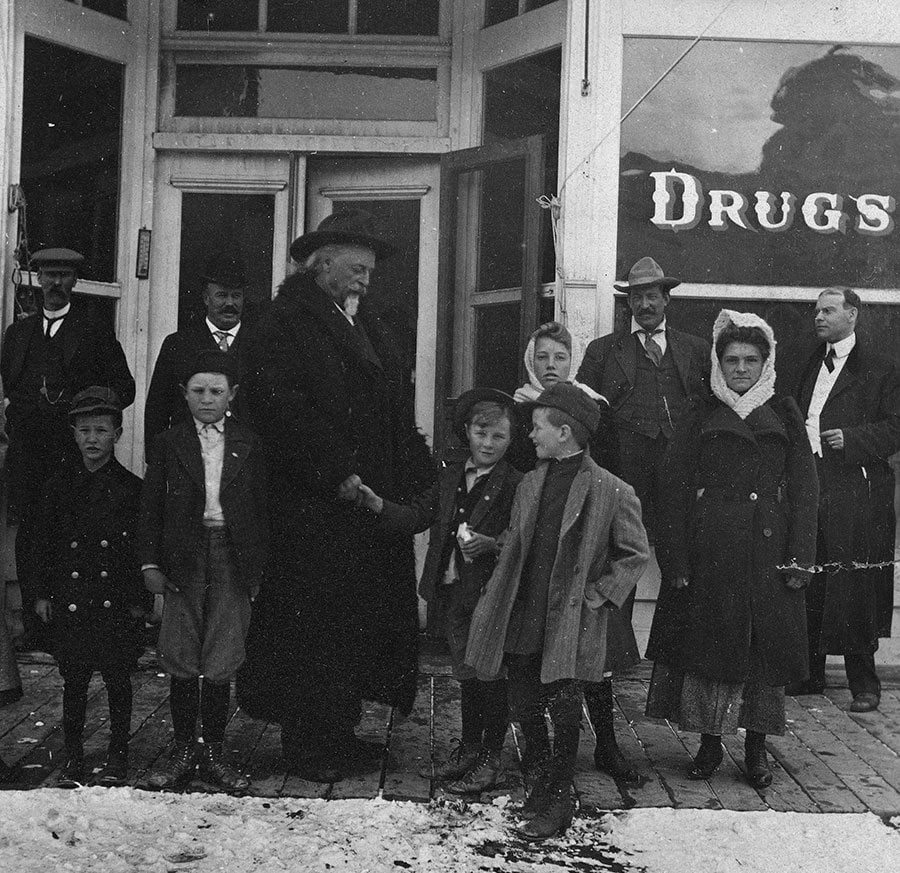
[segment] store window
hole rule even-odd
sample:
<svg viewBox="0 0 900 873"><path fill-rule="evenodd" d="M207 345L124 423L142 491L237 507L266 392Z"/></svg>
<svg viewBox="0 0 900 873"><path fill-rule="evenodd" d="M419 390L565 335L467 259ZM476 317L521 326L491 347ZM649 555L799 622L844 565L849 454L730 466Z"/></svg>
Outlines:
<svg viewBox="0 0 900 873"><path fill-rule="evenodd" d="M485 7L485 27L490 26L510 19L519 15L550 4L556 0L487 0Z"/></svg>
<svg viewBox="0 0 900 873"><path fill-rule="evenodd" d="M437 73L435 68L346 67L279 67L179 64L176 68L175 116L202 117L336 119L358 120L434 121L437 116Z"/></svg>
<svg viewBox="0 0 900 873"><path fill-rule="evenodd" d="M622 277L636 259L648 253L685 282L759 286L820 286L843 283L859 288L900 288L900 233L895 226L900 188L900 47L701 40L622 124L621 139L617 272ZM623 111L629 110L691 43L687 40L626 37L624 48Z"/></svg>
<svg viewBox="0 0 900 873"><path fill-rule="evenodd" d="M554 194L557 189L557 174L559 142L561 72L561 48L554 49L489 71L484 75L484 100L483 143L488 144L504 140L513 140L536 134L543 135L545 154L545 193ZM552 282L554 278L555 260L550 233L545 238L541 262L541 282ZM498 186L498 194L505 187L521 186L521 172L517 167L509 166L509 179ZM515 254L517 266L519 253Z"/></svg>
<svg viewBox="0 0 900 873"><path fill-rule="evenodd" d="M127 18L127 0L68 0L68 2L114 17L125 19Z"/></svg>
<svg viewBox="0 0 900 873"><path fill-rule="evenodd" d="M65 246L85 254L86 261L81 273L84 278L107 282L115 282L122 105L123 67L110 61L25 36L21 166L20 180L27 203L27 232L31 251L48 246Z"/></svg>
<svg viewBox="0 0 900 873"><path fill-rule="evenodd" d="M208 31L256 31L319 34L411 35L438 35L440 0L261 0L179 0L176 27L181 30Z"/></svg>

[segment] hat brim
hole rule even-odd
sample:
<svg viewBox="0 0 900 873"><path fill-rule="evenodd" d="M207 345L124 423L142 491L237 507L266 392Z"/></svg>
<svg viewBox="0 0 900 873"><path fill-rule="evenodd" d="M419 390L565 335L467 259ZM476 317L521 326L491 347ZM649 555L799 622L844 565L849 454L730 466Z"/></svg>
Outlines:
<svg viewBox="0 0 900 873"><path fill-rule="evenodd" d="M290 246L290 255L296 262L301 263L311 254L326 245L356 245L370 249L374 252L377 261L390 257L397 251L395 246L379 238L367 235L325 230L327 231L312 231L296 239Z"/></svg>
<svg viewBox="0 0 900 873"><path fill-rule="evenodd" d="M620 293L627 294L634 290L638 290L651 287L660 286L664 291L669 291L681 284L681 280L671 277L663 276L663 277L638 281L631 283L626 282L620 283L614 283L613 288Z"/></svg>
<svg viewBox="0 0 900 873"><path fill-rule="evenodd" d="M475 388L461 394L457 401L454 410L454 431L461 441L465 442L467 438L465 427L465 420L470 410L476 403L484 401L493 401L505 408L511 409L513 427L518 426L518 405L513 397L498 389L486 388Z"/></svg>
<svg viewBox="0 0 900 873"><path fill-rule="evenodd" d="M68 413L69 419L74 418L79 415L95 415L110 414L115 415L123 412L120 408L104 403L98 403L92 405L82 406L71 409Z"/></svg>

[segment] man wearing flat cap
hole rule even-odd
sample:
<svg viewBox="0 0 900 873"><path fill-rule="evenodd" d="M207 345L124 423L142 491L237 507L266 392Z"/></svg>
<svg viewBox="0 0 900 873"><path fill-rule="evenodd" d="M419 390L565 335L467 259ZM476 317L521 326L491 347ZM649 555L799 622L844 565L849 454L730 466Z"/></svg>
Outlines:
<svg viewBox="0 0 900 873"><path fill-rule="evenodd" d="M384 534L377 515L357 501L359 481L387 501L404 504L433 484L435 473L423 440L416 430L408 392L409 372L397 354L397 343L365 298L375 263L393 253L367 212L348 209L325 218L316 230L295 239L290 251L300 270L286 279L254 332L248 353L245 384L255 428L263 440L268 465L273 562L257 602L249 638L247 663L239 681L239 699L249 713L281 723L285 762L294 773L320 781L336 781L349 768L380 759L382 749L369 747L354 735L363 699L379 700L409 713L416 689L418 623L412 536Z"/></svg>
<svg viewBox="0 0 900 873"><path fill-rule="evenodd" d="M30 267L36 271L42 294L42 309L8 326L0 353L0 371L8 399L10 503L20 523L16 541L17 576L27 600L33 575L34 549L40 546L33 542L34 516L45 483L67 463L78 458L68 421L71 399L84 388L96 385L114 390L123 409L134 402L135 384L123 352L110 324L98 319L72 295L83 255L69 249L51 248L34 252ZM28 603L25 614L32 612Z"/></svg>
<svg viewBox="0 0 900 873"><path fill-rule="evenodd" d="M710 364L710 347L707 341L667 326L665 311L672 290L681 280L667 276L654 259L644 256L631 268L626 281L613 285L616 290L627 295L631 318L627 328L592 341L588 347L576 378L606 398L611 404L620 440L621 477L633 486L641 503L644 523L652 540L655 525L662 459L675 427L688 409L691 397L708 395Z"/></svg>
<svg viewBox="0 0 900 873"><path fill-rule="evenodd" d="M233 253L216 253L207 261L202 278L205 316L167 336L164 340L155 364L145 404L144 419L144 445L150 447L156 436L182 420L190 420L190 415L181 386L183 372L192 362L198 352L208 349L218 349L233 355L236 374L236 384L240 385L248 331L244 318L245 291L247 283L242 261ZM243 393L239 390L230 413L247 426L249 418Z"/></svg>

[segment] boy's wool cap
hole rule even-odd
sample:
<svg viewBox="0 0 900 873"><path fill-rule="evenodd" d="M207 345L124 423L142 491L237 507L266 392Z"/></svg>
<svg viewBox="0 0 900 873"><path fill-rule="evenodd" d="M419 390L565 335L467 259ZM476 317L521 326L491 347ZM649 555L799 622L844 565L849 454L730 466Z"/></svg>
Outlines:
<svg viewBox="0 0 900 873"><path fill-rule="evenodd" d="M244 268L243 260L232 252L221 252L211 256L207 261L202 276L204 282L216 284L225 288L244 288L247 284L246 274Z"/></svg>
<svg viewBox="0 0 900 873"><path fill-rule="evenodd" d="M116 392L110 388L99 386L92 386L77 393L72 400L69 413L70 418L80 415L88 414L121 413L122 407Z"/></svg>
<svg viewBox="0 0 900 873"><path fill-rule="evenodd" d="M599 426L601 414L597 403L593 400L581 389L568 383L557 383L544 390L532 403L528 404L531 410L538 408L552 408L557 409L567 414L586 428L590 434L594 434Z"/></svg>
<svg viewBox="0 0 900 873"><path fill-rule="evenodd" d="M217 349L204 349L196 354L185 368L182 375L181 384L186 385L192 376L198 373L216 373L225 375L231 385L236 384L238 376L234 355Z"/></svg>
<svg viewBox="0 0 900 873"><path fill-rule="evenodd" d="M463 393L457 400L454 411L454 431L461 441L465 442L467 438L465 428L466 420L472 407L477 403L484 401L493 402L509 411L512 430L517 426L517 420L516 403L513 397L499 390L490 388L475 388Z"/></svg>
<svg viewBox="0 0 900 873"><path fill-rule="evenodd" d="M68 267L77 268L85 261L84 256L73 250L66 248L45 248L32 253L30 260L30 267L37 269L52 267Z"/></svg>
<svg viewBox="0 0 900 873"><path fill-rule="evenodd" d="M384 239L372 215L361 209L348 209L335 212L323 219L316 229L297 238L290 246L290 255L296 262L301 263L311 254L326 245L332 244L345 245L356 245L373 250L377 261L386 258L396 252L396 247Z"/></svg>

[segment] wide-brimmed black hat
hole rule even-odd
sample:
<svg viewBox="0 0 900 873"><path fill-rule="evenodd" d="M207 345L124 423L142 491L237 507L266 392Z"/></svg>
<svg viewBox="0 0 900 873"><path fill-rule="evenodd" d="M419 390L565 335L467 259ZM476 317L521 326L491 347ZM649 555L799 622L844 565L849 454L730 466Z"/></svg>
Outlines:
<svg viewBox="0 0 900 873"><path fill-rule="evenodd" d="M552 385L541 393L534 401L525 404L529 413L537 408L555 408L567 414L586 428L590 434L594 434L599 426L601 414L598 404L586 393L581 389L569 383L560 382Z"/></svg>
<svg viewBox="0 0 900 873"><path fill-rule="evenodd" d="M681 283L679 279L667 276L657 262L652 257L643 257L634 264L630 270L626 281L614 284L615 289L626 294L634 290L657 286L667 292Z"/></svg>
<svg viewBox="0 0 900 873"><path fill-rule="evenodd" d="M31 256L29 264L31 269L39 269L51 267L70 267L76 269L85 261L84 256L76 251L66 248L45 248L34 252Z"/></svg>
<svg viewBox="0 0 900 873"><path fill-rule="evenodd" d="M454 431L461 441L465 442L467 438L465 425L470 411L475 404L484 401L489 401L509 410L512 427L516 427L518 422L517 405L513 397L499 390L490 388L475 388L463 393L457 400L454 411Z"/></svg>
<svg viewBox="0 0 900 873"><path fill-rule="evenodd" d="M79 415L113 413L121 413L122 409L118 396L113 389L102 386L91 386L75 394L71 403L68 415L73 418Z"/></svg>
<svg viewBox="0 0 900 873"><path fill-rule="evenodd" d="M290 245L290 255L296 262L301 263L312 253L323 246L331 244L357 245L371 249L374 253L377 260L391 256L397 248L383 238L373 216L364 210L358 209L349 209L333 213L322 220L317 229L299 237Z"/></svg>
<svg viewBox="0 0 900 873"><path fill-rule="evenodd" d="M243 288L247 285L247 281L242 258L232 252L221 252L213 255L207 260L201 277L204 282L217 284L225 288Z"/></svg>
<svg viewBox="0 0 900 873"><path fill-rule="evenodd" d="M218 373L226 376L230 385L236 385L238 378L235 355L218 349L203 349L191 358L185 366L181 375L181 384L186 386L191 377L198 373Z"/></svg>

